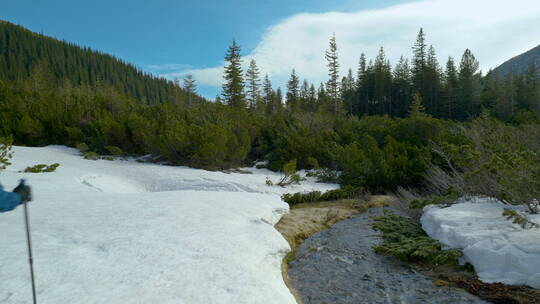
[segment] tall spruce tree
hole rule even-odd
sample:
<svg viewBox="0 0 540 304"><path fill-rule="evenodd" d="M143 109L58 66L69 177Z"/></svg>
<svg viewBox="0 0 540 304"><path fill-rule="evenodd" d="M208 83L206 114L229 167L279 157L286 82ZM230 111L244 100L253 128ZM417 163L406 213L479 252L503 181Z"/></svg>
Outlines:
<svg viewBox="0 0 540 304"><path fill-rule="evenodd" d="M266 107L267 111L267 115L274 112L273 101L273 97L274 93L273 91L271 82L269 77L266 73L263 82L263 86L262 91L263 95L262 98L263 102Z"/></svg>
<svg viewBox="0 0 540 304"><path fill-rule="evenodd" d="M309 90L309 96L308 100L307 109L309 111L315 112L317 109L317 91L314 85L315 84L311 84Z"/></svg>
<svg viewBox="0 0 540 304"><path fill-rule="evenodd" d="M426 106L426 111L434 116L438 116L440 109L442 106L440 103L441 79L441 69L437 59L434 47L431 45L429 48L426 60L424 83L425 86L423 95L424 103Z"/></svg>
<svg viewBox="0 0 540 304"><path fill-rule="evenodd" d="M334 113L337 114L339 111L339 65L338 58L337 45L335 35L334 33L330 40L329 45L329 50L326 51L325 56L327 62L329 79L326 84L327 88L328 96L330 97L332 104Z"/></svg>
<svg viewBox="0 0 540 304"><path fill-rule="evenodd" d="M309 84L307 80L308 79L304 79L300 88L299 95L299 101L300 107L303 111L307 111L309 106Z"/></svg>
<svg viewBox="0 0 540 304"><path fill-rule="evenodd" d="M280 113L283 111L283 95L282 91L280 87L278 87L274 94L273 103L273 114Z"/></svg>
<svg viewBox="0 0 540 304"><path fill-rule="evenodd" d="M393 100L395 103L394 108L394 112L389 115L405 116L411 100L412 100L411 91L411 86L412 84L410 66L409 68L408 60L401 56L397 64L394 69L393 74L393 83L392 81L393 88L392 92L393 96Z"/></svg>
<svg viewBox="0 0 540 304"><path fill-rule="evenodd" d="M456 118L456 114L458 82L458 75L454 60L452 57L449 57L447 62L444 77L445 75L444 83L443 108L441 112L441 116L447 118L452 119Z"/></svg>
<svg viewBox="0 0 540 304"><path fill-rule="evenodd" d="M192 74L186 74L183 80L183 87L186 92L188 95L188 104L192 104L192 101L193 97L196 93L197 87L195 79L194 79Z"/></svg>
<svg viewBox="0 0 540 304"><path fill-rule="evenodd" d="M478 76L479 63L469 49L466 49L463 55L460 63L458 80L459 78L459 95L458 112L457 118L463 120L475 116L479 113L479 106L477 98L479 91L479 81Z"/></svg>
<svg viewBox="0 0 540 304"><path fill-rule="evenodd" d="M412 70L413 90L417 93L423 94L425 86L425 74L427 54L427 46L425 40L425 35L423 29L421 28L417 36L417 39L412 49L413 49Z"/></svg>
<svg viewBox="0 0 540 304"><path fill-rule="evenodd" d="M250 62L249 68L246 72L246 87L247 99L248 105L250 109L254 109L259 101L260 97L260 73L255 60L253 58Z"/></svg>
<svg viewBox="0 0 540 304"><path fill-rule="evenodd" d="M386 58L386 55L383 47L381 47L373 65L373 89L372 93L373 109L372 109L374 114L384 114L392 112L391 105L391 95L390 97L391 89L392 77L390 64Z"/></svg>
<svg viewBox="0 0 540 304"><path fill-rule="evenodd" d="M353 114L353 106L356 86L356 82L353 76L352 70L349 68L347 75L347 76L342 78L341 89L341 99L342 99L348 114L351 115Z"/></svg>
<svg viewBox="0 0 540 304"><path fill-rule="evenodd" d="M227 64L224 69L224 78L225 82L222 87L223 91L222 95L226 104L233 107L244 109L246 108L246 104L244 92L244 82L241 64L242 64L240 52L241 50L239 45L233 40L232 44L229 48L225 57Z"/></svg>
<svg viewBox="0 0 540 304"><path fill-rule="evenodd" d="M298 110L299 106L299 79L297 75L296 74L295 69L292 69L291 75L287 84L286 102L288 110L293 111L293 112Z"/></svg>
<svg viewBox="0 0 540 304"><path fill-rule="evenodd" d="M358 66L357 75L356 93L354 97L354 101L352 105L352 113L359 116L364 113L367 106L367 68L366 57L363 52L360 57Z"/></svg>

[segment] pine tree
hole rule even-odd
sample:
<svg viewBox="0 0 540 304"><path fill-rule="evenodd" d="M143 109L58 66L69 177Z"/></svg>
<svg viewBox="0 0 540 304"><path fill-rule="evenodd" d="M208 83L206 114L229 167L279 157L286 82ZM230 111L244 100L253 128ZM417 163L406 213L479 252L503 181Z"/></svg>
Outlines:
<svg viewBox="0 0 540 304"><path fill-rule="evenodd" d="M299 89L299 79L296 73L294 68L291 73L291 75L287 84L286 103L289 110L294 112L298 109Z"/></svg>
<svg viewBox="0 0 540 304"><path fill-rule="evenodd" d="M246 74L247 99L249 108L251 109L255 108L256 105L260 98L260 79L259 75L260 73L257 66L256 61L252 59Z"/></svg>
<svg viewBox="0 0 540 304"><path fill-rule="evenodd" d="M224 100L227 105L242 109L246 109L246 105L244 91L244 82L242 69L241 65L240 46L233 40L232 44L229 48L225 57L225 61L228 63L224 69L224 76L225 82L222 87Z"/></svg>
<svg viewBox="0 0 540 304"><path fill-rule="evenodd" d="M191 105L192 101L192 95L193 97L196 93L197 86L195 80L191 74L186 74L183 80L183 87L186 92L188 95L188 104Z"/></svg>
<svg viewBox="0 0 540 304"><path fill-rule="evenodd" d="M324 83L321 82L317 90L317 100L318 108L321 109L327 110L325 107L327 106L329 97L326 91Z"/></svg>
<svg viewBox="0 0 540 304"><path fill-rule="evenodd" d="M372 113L379 114L383 114L392 112L391 105L392 106L390 92L391 94L391 84L392 80L391 69L390 65L386 58L385 52L383 47L381 47L373 65L373 89L371 97L373 101L374 107L372 110Z"/></svg>
<svg viewBox="0 0 540 304"><path fill-rule="evenodd" d="M417 36L417 39L413 48L412 72L413 78L413 87L415 92L422 94L424 93L425 83L425 71L427 54L426 51L427 46L425 42L425 35L423 29L421 28Z"/></svg>
<svg viewBox="0 0 540 304"><path fill-rule="evenodd" d="M430 45L426 61L424 81L425 89L423 97L426 105L426 110L433 115L438 116L441 107L440 102L441 78L441 71L436 55L434 47Z"/></svg>
<svg viewBox="0 0 540 304"><path fill-rule="evenodd" d="M367 67L366 58L363 52L360 57L359 62L357 73L356 93L354 99L352 106L352 113L359 116L367 109L367 98L368 100L367 93Z"/></svg>
<svg viewBox="0 0 540 304"><path fill-rule="evenodd" d="M309 111L315 112L317 109L317 92L315 86L312 84L311 83L309 90L309 102L307 108L308 112Z"/></svg>
<svg viewBox="0 0 540 304"><path fill-rule="evenodd" d="M479 68L479 63L469 49L466 49L463 55L460 63L458 80L459 78L459 93L458 114L457 119L464 119L478 115L479 110L477 97L479 92L479 84L477 72Z"/></svg>
<svg viewBox="0 0 540 304"><path fill-rule="evenodd" d="M352 71L353 70L349 69L347 75L347 76L342 78L341 89L341 98L343 101L348 113L351 115L353 114L353 106L356 86L356 82L353 76Z"/></svg>
<svg viewBox="0 0 540 304"><path fill-rule="evenodd" d="M409 109L408 117L415 118L426 116L425 109L422 103L422 99L420 95L421 94L416 93L413 98L413 100Z"/></svg>
<svg viewBox="0 0 540 304"><path fill-rule="evenodd" d="M366 58L364 53L362 53L360 57L359 62L357 73L357 85L356 83L357 88L361 88L361 87L366 75Z"/></svg>
<svg viewBox="0 0 540 304"><path fill-rule="evenodd" d="M449 57L447 62L445 71L444 92L444 108L441 114L444 117L452 119L455 118L456 112L457 95L458 83L458 75L454 60L452 57Z"/></svg>
<svg viewBox="0 0 540 304"><path fill-rule="evenodd" d="M335 40L335 33L330 40L329 45L329 50L325 52L325 57L328 63L327 64L329 71L329 79L327 82L327 91L333 105L334 114L337 114L339 110L339 67L336 38Z"/></svg>
<svg viewBox="0 0 540 304"><path fill-rule="evenodd" d="M263 85L262 92L263 90L263 95L262 99L265 106L266 106L267 112L268 114L273 113L274 113L273 98L274 93L273 91L271 82L269 77L266 73L263 81Z"/></svg>
<svg viewBox="0 0 540 304"><path fill-rule="evenodd" d="M300 108L305 111L307 111L309 107L309 90L310 88L307 79L304 79L300 88L299 97L300 104Z"/></svg>
<svg viewBox="0 0 540 304"><path fill-rule="evenodd" d="M412 84L410 66L409 68L408 60L401 56L399 62L395 67L393 73L393 99L396 103L394 108L395 108L394 114L398 116L405 116L411 99L411 88Z"/></svg>
<svg viewBox="0 0 540 304"><path fill-rule="evenodd" d="M273 113L281 113L283 109L283 96L282 91L280 87L279 86L275 92L273 100Z"/></svg>

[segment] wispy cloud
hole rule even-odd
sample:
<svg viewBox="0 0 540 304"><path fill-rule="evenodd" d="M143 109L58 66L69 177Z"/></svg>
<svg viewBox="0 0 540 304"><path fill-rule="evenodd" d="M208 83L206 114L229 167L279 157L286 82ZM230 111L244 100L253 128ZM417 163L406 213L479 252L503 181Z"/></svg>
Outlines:
<svg viewBox="0 0 540 304"><path fill-rule="evenodd" d="M146 69L152 72L163 74L163 73L174 72L181 70L186 70L191 69L194 67L192 65L188 64L163 64L159 65L150 65L146 66Z"/></svg>
<svg viewBox="0 0 540 304"><path fill-rule="evenodd" d="M459 59L465 48L470 48L479 60L483 70L494 67L513 56L540 44L540 3L536 0L426 0L374 10L364 10L347 13L332 12L317 14L299 14L284 20L268 29L255 49L243 58L245 66L252 58L256 60L262 72L270 74L275 84L283 86L290 73L291 69L295 68L298 74L314 82L324 81L327 77L324 53L328 46L328 40L334 32L337 38L343 75L349 67L356 69L359 56L363 52L370 58L374 58L380 46L384 46L388 56L394 64L401 55L410 57L412 44L420 27L424 28L427 34L427 43L433 44L442 64L449 55ZM203 85L219 86L222 82L223 64L213 67L196 69L183 67L178 70L160 74L170 78L190 73Z"/></svg>

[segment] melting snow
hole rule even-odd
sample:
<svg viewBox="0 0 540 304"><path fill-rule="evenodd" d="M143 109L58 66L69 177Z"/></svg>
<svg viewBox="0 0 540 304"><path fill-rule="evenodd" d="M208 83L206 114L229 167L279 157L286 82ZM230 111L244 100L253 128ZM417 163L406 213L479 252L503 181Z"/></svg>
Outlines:
<svg viewBox="0 0 540 304"><path fill-rule="evenodd" d="M265 185L266 176L278 181L279 174L264 170L247 168L252 174L212 172L182 167L174 167L128 161L83 160L74 149L58 146L50 146L43 148L14 147L13 165L0 173L0 180L7 189L12 189L22 177L33 187L34 201L30 203L30 210L38 299L40 303L296 303L281 277L281 261L290 248L273 226L288 209L288 205L280 200L280 195L286 192L334 189L336 185L316 184L311 180L286 188ZM30 303L31 295L22 209L18 207L15 211L0 214L0 303ZM49 164L59 162L60 166L54 173L32 174L19 172L28 166L42 163Z"/></svg>
<svg viewBox="0 0 540 304"><path fill-rule="evenodd" d="M435 206L429 206L425 208L424 213L421 219L422 226L429 236L438 240L452 248L458 248L463 249L464 259L473 265L480 279L486 282L499 282L518 285L524 284L536 288L540 288L540 228L524 229L508 220L502 216L503 209L510 207L492 199L475 198L470 200L453 205L447 208L442 208ZM530 215L529 220L540 224L540 215Z"/></svg>

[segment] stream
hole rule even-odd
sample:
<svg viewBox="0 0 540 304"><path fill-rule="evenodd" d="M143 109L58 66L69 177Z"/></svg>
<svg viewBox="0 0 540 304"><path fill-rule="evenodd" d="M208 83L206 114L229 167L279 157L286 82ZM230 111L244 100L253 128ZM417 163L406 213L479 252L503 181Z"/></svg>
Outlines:
<svg viewBox="0 0 540 304"><path fill-rule="evenodd" d="M371 208L366 212L349 219L339 222L330 228L312 235L298 248L295 260L289 264L288 272L293 286L297 291L304 304L338 304L345 303L349 304L372 303L434 303L488 303L460 289L449 287L438 287L433 284L432 278L427 275L417 271L407 264L399 261L394 258L375 254L371 247L381 241L378 233L371 229L371 217L382 214L383 208Z"/></svg>

